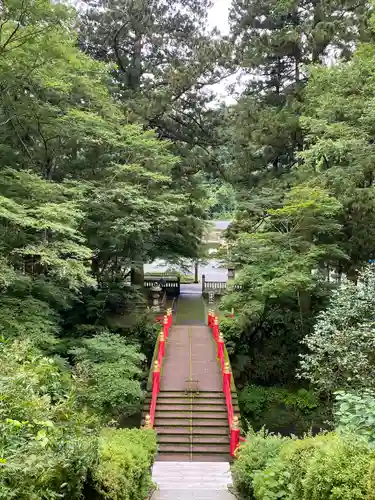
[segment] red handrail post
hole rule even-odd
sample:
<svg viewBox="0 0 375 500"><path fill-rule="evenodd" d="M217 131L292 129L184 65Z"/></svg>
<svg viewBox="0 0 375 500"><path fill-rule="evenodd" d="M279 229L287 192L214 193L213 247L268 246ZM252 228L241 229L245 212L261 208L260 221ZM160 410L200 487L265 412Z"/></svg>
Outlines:
<svg viewBox="0 0 375 500"><path fill-rule="evenodd" d="M225 394L226 390L225 387L231 387L231 374L229 361L224 363L223 380L223 391Z"/></svg>
<svg viewBox="0 0 375 500"><path fill-rule="evenodd" d="M167 309L168 324L168 328L171 328L172 324L172 309L170 308Z"/></svg>
<svg viewBox="0 0 375 500"><path fill-rule="evenodd" d="M240 437L240 433L239 422L238 417L234 416L232 420L231 430L230 437L230 456L235 457L237 449L239 445Z"/></svg>
<svg viewBox="0 0 375 500"><path fill-rule="evenodd" d="M219 334L217 345L217 354L220 361L220 364L223 371L224 369L224 341L221 331Z"/></svg>
<svg viewBox="0 0 375 500"><path fill-rule="evenodd" d="M152 381L152 394L150 408L150 427L152 428L154 422L156 406L157 398L159 392L160 386L160 365L158 360L155 360L153 368ZM158 355L159 353L160 355L160 349L159 351Z"/></svg>
<svg viewBox="0 0 375 500"><path fill-rule="evenodd" d="M210 309L208 313L208 325L212 330L214 326L214 322L215 316L214 311Z"/></svg>
<svg viewBox="0 0 375 500"><path fill-rule="evenodd" d="M163 321L163 331L165 339L167 339L168 338L169 324L168 316L166 315L165 314Z"/></svg>
<svg viewBox="0 0 375 500"><path fill-rule="evenodd" d="M156 390L156 393L158 393L160 388L160 367L159 362L157 359L154 363L153 378L153 389L155 386Z"/></svg>
<svg viewBox="0 0 375 500"><path fill-rule="evenodd" d="M218 341L219 335L219 322L217 317L214 317L213 326L213 335L216 341Z"/></svg>
<svg viewBox="0 0 375 500"><path fill-rule="evenodd" d="M165 338L163 330L161 330L159 336L159 350L161 358L163 358L165 353ZM160 361L159 359L159 363L160 365Z"/></svg>

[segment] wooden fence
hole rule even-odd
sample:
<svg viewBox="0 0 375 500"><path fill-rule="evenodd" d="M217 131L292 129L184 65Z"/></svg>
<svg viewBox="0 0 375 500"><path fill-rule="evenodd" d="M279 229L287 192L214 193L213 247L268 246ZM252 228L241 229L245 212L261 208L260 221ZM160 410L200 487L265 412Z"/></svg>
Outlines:
<svg viewBox="0 0 375 500"><path fill-rule="evenodd" d="M149 289L153 287L161 286L166 293L167 297L176 297L180 295L180 276L163 276L159 278L157 277L149 277L145 276L144 281L144 287ZM159 282L162 277L162 284Z"/></svg>

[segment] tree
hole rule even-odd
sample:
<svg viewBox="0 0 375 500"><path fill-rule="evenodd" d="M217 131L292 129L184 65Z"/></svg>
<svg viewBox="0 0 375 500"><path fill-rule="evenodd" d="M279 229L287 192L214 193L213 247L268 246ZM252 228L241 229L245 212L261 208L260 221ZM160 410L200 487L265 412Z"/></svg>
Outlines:
<svg viewBox="0 0 375 500"><path fill-rule="evenodd" d="M242 286L241 290L228 295L224 300L226 306L240 311L241 315L238 319L237 327L242 334L237 338L235 351L240 359L246 352L249 356L248 360L258 379L284 381L293 378L300 348L298 343L309 330L316 309L321 307L327 289L316 272L322 264L333 258L339 250L334 244L334 237L340 229L336 219L341 207L337 200L321 189L312 189L307 186L296 186L286 196L283 208L269 210L257 232L250 234L245 232L236 235L236 242L231 251L231 262L238 271L237 282ZM286 358L280 355L285 351Z"/></svg>
<svg viewBox="0 0 375 500"><path fill-rule="evenodd" d="M109 2L87 1L88 8L83 17L80 35L80 43L82 48L97 59L116 64L113 74L117 86L114 91L146 125L156 128L161 136L179 142L206 147L214 143L211 136L212 128L206 128L207 116L213 116L213 112L204 108L204 104L213 98L213 94L202 91L207 87L221 80L224 75L218 63L229 66L229 62L225 58L227 48L216 31L208 32L205 27L210 1L189 0L180 4L167 0L157 0L136 2L129 0L113 0Z"/></svg>
<svg viewBox="0 0 375 500"><path fill-rule="evenodd" d="M205 219L205 200L208 194L202 187L199 175L201 171L219 172L221 167L216 151L220 143L219 133L221 113L214 104L215 96L212 87L234 71L231 56L231 44L219 36L217 30L207 31L207 11L211 4L209 0L189 0L177 3L170 0L113 0L106 2L93 0L87 2L87 9L81 20L80 45L83 50L97 59L114 64L110 87L118 102L122 102L125 121L141 123L145 129L154 129L160 138L169 140L170 151L179 158L172 170L173 187L188 196L189 202L185 204L186 226L198 233L202 230L196 219ZM185 242L188 238L183 234Z"/></svg>
<svg viewBox="0 0 375 500"><path fill-rule="evenodd" d="M171 176L180 160L170 152L170 143L158 140L153 132L143 130L141 126L123 123L123 112L108 91L109 74L106 66L81 53L77 48L73 13L60 5L51 5L44 2L19 4L10 1L4 12L4 26L2 32L4 51L0 64L2 92L0 99L0 119L3 125L0 134L0 159L9 168L3 171L1 182L3 195L2 228L3 241L2 260L4 285L8 285L20 279L28 278L32 285L22 293L34 293L35 284L62 288L61 300L66 308L72 300L81 299L80 292L98 284L100 290L107 292L123 281L133 268L157 257L176 258L180 255L194 257L197 252L201 228L199 206L190 197L190 193L184 194ZM122 297L126 301L130 295L123 291Z"/></svg>
<svg viewBox="0 0 375 500"><path fill-rule="evenodd" d="M308 79L307 64L324 64L328 57L349 57L356 42L368 38L370 32L366 30L368 19L368 6L366 1L357 2L350 0L342 2L310 1L301 0L291 1L267 0L263 2L236 0L232 3L230 16L231 22L231 33L242 71L247 76L245 90L232 112L233 132L231 136L235 161L233 180L239 187L239 194L242 202L240 208L258 223L262 217L262 200L267 199L268 208L280 207L280 198L293 182L293 168L298 165L297 153L304 148L304 134L300 121L304 100L304 88Z"/></svg>
<svg viewBox="0 0 375 500"><path fill-rule="evenodd" d="M360 274L358 285L349 281L343 284L333 294L328 308L320 313L312 331L302 340L309 350L306 354L302 354L299 372L299 376L309 380L318 390L330 393L337 390L374 389L374 350L375 342L373 318L374 302L375 271L370 267Z"/></svg>
<svg viewBox="0 0 375 500"><path fill-rule="evenodd" d="M349 62L359 42L373 38L368 26L370 14L366 2L284 2L273 0L258 2L234 0L231 11L231 33L240 65L245 76L245 88L237 103L228 114L229 132L228 148L232 155L233 166L231 180L237 191L237 211L228 233L231 244L231 259L241 272L237 281L242 284L242 290L228 295L225 301L227 307L234 307L240 312L235 327L229 329L242 373L249 367L261 383L273 381L291 382L302 346L297 343L312 328L316 314L322 309L334 284L329 282L332 270L356 280L357 271L372 256L371 239L366 237L373 227L372 189L368 183L372 164L371 137L359 116L371 97L367 90L371 85L364 75L370 71L370 57L356 55ZM362 102L362 90L357 98L354 94L359 87L365 91ZM328 60L338 63L336 67L326 67ZM320 215L312 206L323 208ZM358 54L367 51L362 45Z"/></svg>
<svg viewBox="0 0 375 500"><path fill-rule="evenodd" d="M372 79L368 77L375 71L372 57L374 45L362 45L355 54L352 61L340 64L333 68L313 68L306 92L305 113L301 120L306 136L306 146L300 157L303 163L300 169L300 175L312 179L314 183L329 189L343 205L340 221L343 227L338 243L350 259L344 260L339 259L335 266L338 272L346 274L355 280L358 272L373 256L372 240L375 226L373 181L374 177L374 159L373 144L374 132L372 120L371 102L374 90Z"/></svg>

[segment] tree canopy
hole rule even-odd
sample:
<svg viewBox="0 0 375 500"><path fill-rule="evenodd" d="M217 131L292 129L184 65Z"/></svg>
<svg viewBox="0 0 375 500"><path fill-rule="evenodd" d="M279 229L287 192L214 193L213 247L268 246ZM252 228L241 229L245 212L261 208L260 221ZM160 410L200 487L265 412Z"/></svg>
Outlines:
<svg viewBox="0 0 375 500"><path fill-rule="evenodd" d="M148 321L142 276L143 264L164 258L169 264L202 256L201 239L206 218L231 218L223 260L236 270L236 288L226 294L219 308L235 310L235 318L221 321L238 389L261 393L264 388L288 401L289 389L303 410L338 397L333 415L346 438L328 437L345 456L356 431L372 446L373 434L367 428L374 420L372 315L374 274L367 261L375 259L374 133L375 53L373 5L365 1L342 0L231 0L228 36L208 24L211 1L190 0L89 0L76 9L50 0L4 0L0 7L0 384L1 469L0 498L19 500L101 498L124 500L146 497L150 483L149 472L156 448L154 434L115 428L140 412L157 327ZM236 74L242 83L228 88L231 103L220 101L213 87ZM284 443L252 436L257 445L281 449ZM263 475L254 488L263 496ZM362 393L369 406L366 411L359 403ZM369 460L361 442L356 451ZM294 454L294 442L284 452Z"/></svg>

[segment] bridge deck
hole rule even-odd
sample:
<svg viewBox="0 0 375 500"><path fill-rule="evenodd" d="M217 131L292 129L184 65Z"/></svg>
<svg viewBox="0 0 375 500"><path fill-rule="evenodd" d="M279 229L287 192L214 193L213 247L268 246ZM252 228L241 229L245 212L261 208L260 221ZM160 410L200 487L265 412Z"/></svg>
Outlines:
<svg viewBox="0 0 375 500"><path fill-rule="evenodd" d="M222 391L222 378L220 369L216 355L216 347L209 328L205 326L198 326L182 325L180 326L174 326L168 339L161 377L161 391L185 391L188 386L187 380L197 381L199 391Z"/></svg>

